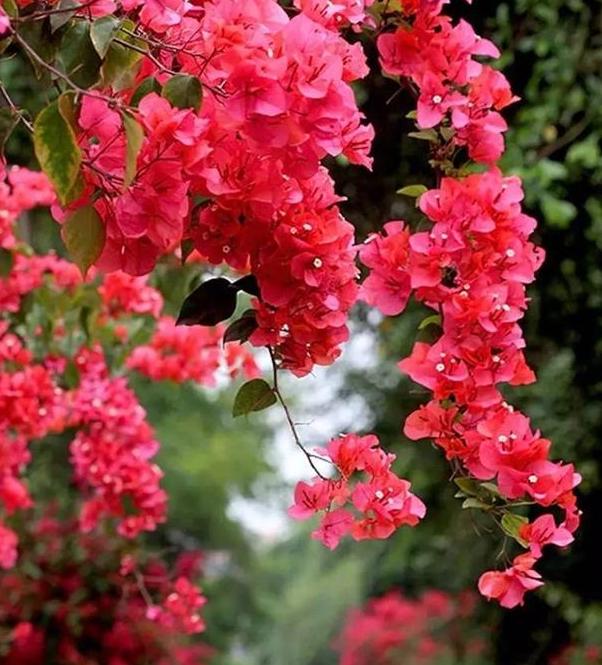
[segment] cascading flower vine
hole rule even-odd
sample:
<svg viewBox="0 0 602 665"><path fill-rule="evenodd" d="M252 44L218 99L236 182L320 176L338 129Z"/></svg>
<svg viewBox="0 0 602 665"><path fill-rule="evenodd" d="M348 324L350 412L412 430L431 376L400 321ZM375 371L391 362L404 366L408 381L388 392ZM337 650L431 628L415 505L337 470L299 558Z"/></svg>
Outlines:
<svg viewBox="0 0 602 665"><path fill-rule="evenodd" d="M399 363L400 370L433 393L433 399L407 418L403 432L411 439L431 438L462 477L457 482L467 502L465 507L479 507L493 514L505 532L529 550L503 572L489 571L479 578L479 591L509 608L522 603L525 592L544 584L534 567L545 545L565 546L571 542L580 518L573 489L581 481L572 464L550 461L550 442L532 429L529 418L514 409L499 390L499 384L522 385L536 380L524 357L525 340L518 324L527 309L526 285L532 282L545 254L529 240L537 222L521 211L523 192L519 177L504 177L495 164L503 152L505 123L498 112L515 99L503 74L476 60L475 56L497 57L498 52L492 43L477 36L466 21L455 24L441 13L444 2L403 3L400 12L391 19L394 28L377 39L382 68L387 75L401 77L417 95L417 127L431 143L432 162L443 176L438 187L420 195L418 207L432 225L429 231L412 232L402 220L386 223L384 233L370 237L359 253L369 272L360 296L387 316L402 313L411 295L438 314L441 334L435 343L417 342L410 356ZM559 523L549 511L531 523L512 509L526 503L563 511ZM473 173L455 167L454 157L463 148L472 162L485 164L486 171Z"/></svg>

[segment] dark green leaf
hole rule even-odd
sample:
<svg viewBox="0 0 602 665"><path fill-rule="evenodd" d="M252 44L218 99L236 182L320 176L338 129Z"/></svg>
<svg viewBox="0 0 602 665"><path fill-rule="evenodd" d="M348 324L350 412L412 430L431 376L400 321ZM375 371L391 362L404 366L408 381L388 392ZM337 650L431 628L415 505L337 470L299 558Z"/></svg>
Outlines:
<svg viewBox="0 0 602 665"><path fill-rule="evenodd" d="M41 59L48 63L54 63L60 42L60 36L51 34L49 21L42 20L38 21L30 21L22 23L19 27L19 35ZM25 49L25 52L33 67L36 77L50 83L51 79L48 70L40 65L36 58L32 57Z"/></svg>
<svg viewBox="0 0 602 665"><path fill-rule="evenodd" d="M177 320L176 325L194 325L213 326L230 317L236 309L237 295L237 289L226 278L216 278L203 283L186 298L183 304Z"/></svg>
<svg viewBox="0 0 602 665"><path fill-rule="evenodd" d="M475 498L471 497L464 500L462 507L464 509L477 509L486 511L491 510L492 506L489 504L483 502Z"/></svg>
<svg viewBox="0 0 602 665"><path fill-rule="evenodd" d="M242 386L239 390L235 398L232 413L234 417L236 417L263 410L276 403L277 399L273 390L265 380L261 379L253 379Z"/></svg>
<svg viewBox="0 0 602 665"><path fill-rule="evenodd" d="M53 184L60 200L64 203L68 200L69 194L77 181L82 159L81 151L77 143L75 135L69 123L61 112L58 99L45 108L37 117L34 124L34 146L36 155L41 167Z"/></svg>
<svg viewBox="0 0 602 665"><path fill-rule="evenodd" d="M71 258L85 277L89 268L98 258L102 252L105 242L105 228L100 217L94 208L89 205L78 210L63 224L62 231L63 240Z"/></svg>
<svg viewBox="0 0 602 665"><path fill-rule="evenodd" d="M133 86L142 56L140 52L122 44L116 43L114 39L110 44L101 69L103 85L110 85L118 91ZM138 49L147 49L143 41L133 37L124 31L133 32L136 26L131 20L127 19L122 22L116 37L120 40Z"/></svg>
<svg viewBox="0 0 602 665"><path fill-rule="evenodd" d="M481 483L481 488L482 488L488 492L496 497L502 496L500 494L499 488L493 483L487 482L483 482L485 483Z"/></svg>
<svg viewBox="0 0 602 665"><path fill-rule="evenodd" d="M455 485L466 495L471 496L477 496L480 486L480 485L476 480L469 478L461 477L463 478L455 478L454 481Z"/></svg>
<svg viewBox="0 0 602 665"><path fill-rule="evenodd" d="M90 38L95 49L100 58L104 59L113 40L116 36L120 28L121 20L112 15L108 15L95 20L90 27Z"/></svg>
<svg viewBox="0 0 602 665"><path fill-rule="evenodd" d="M182 240L181 245L181 262L183 266L190 255L195 249L194 243L190 238Z"/></svg>
<svg viewBox="0 0 602 665"><path fill-rule="evenodd" d="M14 261L14 257L12 252L4 248L0 248L0 278L4 278L8 276L12 269Z"/></svg>
<svg viewBox="0 0 602 665"><path fill-rule="evenodd" d="M60 0L54 8L56 11L50 15L50 28L52 33L54 33L71 20L75 14L76 10L79 6L79 4L73 0ZM67 11L71 9L74 11Z"/></svg>
<svg viewBox="0 0 602 665"><path fill-rule="evenodd" d="M224 344L235 341L246 342L254 331L258 328L255 311L250 309L250 314L246 313L239 319L233 322L226 330L224 334L223 341Z"/></svg>
<svg viewBox="0 0 602 665"><path fill-rule="evenodd" d="M438 142L438 136L437 132L433 129L428 129L420 131L408 133L408 136L419 140L423 140L431 142Z"/></svg>
<svg viewBox="0 0 602 665"><path fill-rule="evenodd" d="M137 107L140 101L147 95L154 92L161 95L162 87L155 77L149 76L143 80L134 92L130 101L130 105Z"/></svg>
<svg viewBox="0 0 602 665"><path fill-rule="evenodd" d="M192 108L198 111L200 107L202 99L202 87L200 82L196 77L183 74L177 74L168 80L163 87L162 95L174 106L181 109Z"/></svg>
<svg viewBox="0 0 602 665"><path fill-rule="evenodd" d="M64 71L75 84L85 88L91 87L98 81L99 77L101 62L92 42L90 34L90 24L85 21L77 21L72 24L65 33L62 40L59 55Z"/></svg>
<svg viewBox="0 0 602 665"><path fill-rule="evenodd" d="M123 121L126 137L126 162L124 180L125 187L129 186L136 176L137 168L137 159L144 140L144 133L142 128L135 118L128 113L123 113Z"/></svg>

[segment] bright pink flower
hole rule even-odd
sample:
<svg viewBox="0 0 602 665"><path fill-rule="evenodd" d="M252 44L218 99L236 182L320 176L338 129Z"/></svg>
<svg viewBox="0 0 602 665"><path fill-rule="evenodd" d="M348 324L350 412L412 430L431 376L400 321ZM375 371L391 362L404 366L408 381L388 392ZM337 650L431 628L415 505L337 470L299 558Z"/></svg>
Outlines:
<svg viewBox="0 0 602 665"><path fill-rule="evenodd" d="M535 521L529 524L525 524L519 531L519 536L527 542L533 556L538 558L542 556L542 550L543 546L550 544L560 547L564 547L573 542L575 537L566 529L562 525L557 527L554 518L551 514L545 514L536 519Z"/></svg>
<svg viewBox="0 0 602 665"><path fill-rule="evenodd" d="M524 594L543 585L540 574L533 570L533 566L537 559L529 554L524 554L515 558L512 566L503 572L490 571L483 574L479 580L479 591L488 598L498 600L502 607L512 608L523 603Z"/></svg>
<svg viewBox="0 0 602 665"><path fill-rule="evenodd" d="M343 509L336 509L325 514L321 521L318 529L312 532L312 538L320 541L328 548L332 550L337 547L341 539L351 531L353 520L353 516L347 511Z"/></svg>

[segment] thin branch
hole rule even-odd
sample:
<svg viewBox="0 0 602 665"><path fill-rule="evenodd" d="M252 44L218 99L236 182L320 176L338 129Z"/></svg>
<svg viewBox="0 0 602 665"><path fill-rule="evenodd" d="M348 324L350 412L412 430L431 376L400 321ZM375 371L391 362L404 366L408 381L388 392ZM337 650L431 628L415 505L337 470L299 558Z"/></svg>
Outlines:
<svg viewBox="0 0 602 665"><path fill-rule="evenodd" d="M21 110L16 106L5 87L1 80L0 83L0 93L7 103L9 107L17 117L32 134L34 129L32 124L25 116Z"/></svg>
<svg viewBox="0 0 602 665"><path fill-rule="evenodd" d="M290 412L289 408L284 399L280 390L278 382L278 369L274 352L271 347L267 347L271 358L273 373L273 391L282 407L290 430L296 445L304 454L315 473L323 480L328 480L316 466L314 459L318 459L325 462L332 463L330 460L315 454L310 453L303 444L297 431L295 423Z"/></svg>

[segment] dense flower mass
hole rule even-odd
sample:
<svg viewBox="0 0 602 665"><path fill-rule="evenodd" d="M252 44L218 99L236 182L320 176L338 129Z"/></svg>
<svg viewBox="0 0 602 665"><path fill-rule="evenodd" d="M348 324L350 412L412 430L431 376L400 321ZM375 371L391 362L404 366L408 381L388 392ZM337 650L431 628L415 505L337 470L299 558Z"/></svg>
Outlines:
<svg viewBox="0 0 602 665"><path fill-rule="evenodd" d="M378 439L374 435L362 436L349 434L330 441L326 449L318 451L322 458L331 462L339 474L337 478L316 477L309 483L300 481L295 488L295 504L289 508L289 516L303 520L323 512L319 528L312 533L312 537L320 541L330 549L336 548L342 537L349 534L356 540L388 538L398 528L404 525L414 526L424 517L426 509L421 500L410 492L410 483L398 477L390 468L396 456L387 453L380 448Z"/></svg>
<svg viewBox="0 0 602 665"><path fill-rule="evenodd" d="M320 163L327 156L344 155L350 162L370 167L371 126L364 124L349 83L368 74L362 46L349 44L332 28L365 20L364 2L328 3L300 3L301 12L292 18L273 0L256 0L244 3L222 0L194 4L179 1L168 3L121 2L124 10L136 13L143 27L161 36L167 46L159 58L144 58L132 86L119 94L120 102L113 106L104 95L85 95L79 107L75 130L83 158L81 195L65 209L54 209L59 220L92 202L107 232L98 265L111 270L120 269L134 275L150 273L158 258L179 248L183 240L191 241L196 249L213 263L224 263L236 269L250 268L260 284L261 297L255 304L259 328L250 340L255 344L275 346L283 366L303 376L315 365L332 363L347 337L346 318L357 294L352 228L340 215L330 176ZM178 108L155 92L145 94L132 109L136 87L151 77L166 84L168 70L197 77L206 92L201 108ZM128 162L132 124L140 129L140 144L134 163ZM115 3L103 3L97 14L114 12Z"/></svg>
<svg viewBox="0 0 602 665"><path fill-rule="evenodd" d="M0 605L2 626L14 626L8 645L1 644L8 663L83 662L73 627L83 622L83 635L97 633L108 609L106 597L75 604L66 599L67 613L59 607L53 619L62 638L57 657L48 655L53 643L23 614L30 606L28 598L53 605L52 587L25 572L33 565L28 557L40 555L34 566L69 565L65 572L64 588L58 582L57 593L80 593L77 562L64 562L60 544L64 537L75 538L91 557L101 547L107 534L116 533L115 548L133 548L132 540L143 531L151 531L166 518L167 496L161 485L162 472L153 460L160 446L123 369L130 368L154 378L214 386L218 374L255 376L258 370L250 353L236 342L222 348L223 329L177 329L172 318L162 316L163 297L146 279L118 272L105 276L90 274L85 282L76 266L54 255L38 256L13 234L19 214L40 204L49 205L55 200L51 186L43 175L16 168L2 170L0 184L0 230L7 269L0 279L0 552L0 568L13 571L2 579L3 590L11 590L11 607ZM181 634L201 632L204 627L199 611L205 600L185 573L169 579L164 568L152 573L153 593L139 591L145 575L132 562L128 567L129 582L114 578L118 569L103 572L120 593L109 601L115 605L115 624L107 629L99 662L121 665L126 662L196 663L204 652L179 645ZM27 468L39 448L50 445L68 447L74 482L83 500L74 525L44 518L31 526L29 517L36 502L27 487ZM34 530L22 535L24 522ZM122 603L121 593L130 599ZM28 541L34 536L36 548Z"/></svg>
<svg viewBox="0 0 602 665"><path fill-rule="evenodd" d="M197 610L205 601L189 578L198 576L199 571L189 567L186 575L175 577L167 563L155 557L122 554L121 542L100 534L81 535L75 523L62 521L51 513L31 521L21 534L27 546L23 557L15 568L0 577L0 620L3 629L0 637L1 661L7 665L43 665L53 662L75 665L86 663L105 663L109 665L141 665L151 662L161 665L199 665L212 655L211 649L200 643L193 643L182 635L200 631L203 625ZM178 575L190 553L185 553L172 565ZM127 569L119 565L120 559L129 561Z"/></svg>
<svg viewBox="0 0 602 665"><path fill-rule="evenodd" d="M473 617L477 599L469 591L456 596L437 590L429 590L417 599L406 598L398 591L392 591L381 597L370 600L364 607L350 613L336 645L340 653L339 665L387 665L399 662L409 665L434 665L464 657L476 658L485 656L486 645L481 638Z"/></svg>
<svg viewBox="0 0 602 665"><path fill-rule="evenodd" d="M378 38L383 71L409 79L418 99L417 127L439 130L432 139L434 161L443 172L453 171L449 155L459 146L465 146L471 159L488 165L486 172L443 177L440 186L421 195L418 206L431 225L428 231L412 232L402 220L386 223L384 233L372 236L360 250L361 261L371 270L360 292L365 301L391 316L403 311L411 295L436 312L441 334L435 343L417 342L410 356L400 363L400 370L433 393L433 399L407 418L403 432L411 439L431 438L456 468L478 483L465 485L468 495L489 502L502 518L503 529L531 552L517 557L507 571L484 573L478 585L483 594L510 608L522 602L524 593L541 585L540 575L533 569L545 545L567 546L580 522L573 489L581 481L572 464L550 461L550 442L532 429L529 419L507 403L499 389L499 384L522 385L536 380L524 357L525 342L519 324L528 305L526 289L543 261L544 253L529 240L537 222L522 212L523 191L519 177L504 177L494 164L504 150L501 133L506 127L498 111L515 99L503 75L476 61L474 55L497 56L497 48L477 36L464 20L455 25L440 13L442 3L420 3L410 6L404 5L402 25ZM558 525L552 513L545 513L532 523L512 511L513 502L537 504L545 508L559 507L564 515Z"/></svg>

